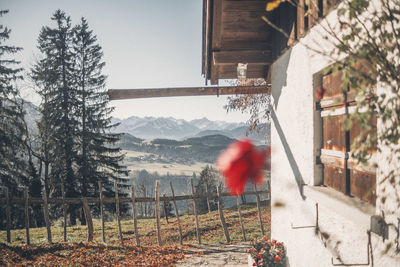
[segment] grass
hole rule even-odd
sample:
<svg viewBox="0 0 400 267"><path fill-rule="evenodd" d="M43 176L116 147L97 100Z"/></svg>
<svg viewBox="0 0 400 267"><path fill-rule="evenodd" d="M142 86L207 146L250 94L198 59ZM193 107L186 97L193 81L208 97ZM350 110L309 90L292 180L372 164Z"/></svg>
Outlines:
<svg viewBox="0 0 400 267"><path fill-rule="evenodd" d="M87 226L73 226L67 227L68 243L63 243L63 227L51 227L54 245L47 245L47 238L46 228L30 228L30 234L31 246L26 246L26 236L25 229L13 230L11 235L12 239L11 245L6 245L6 231L0 231L0 246L0 254L10 255L0 260L0 265L40 265L44 257L51 267L51 262L55 262L59 265L66 265L70 263L74 265L109 264L117 265L130 264L141 264L137 260L142 260L145 265L170 265L183 257L182 247L179 246L179 239L177 223L177 218L169 218L169 223L166 222L165 218L161 218L161 228L162 248L157 247L157 240L155 219L138 219L138 230L142 247L136 247L133 226L133 220L121 220L125 248L120 246L117 222L105 222L106 244L101 243L101 225L99 220L94 220L94 242L87 243ZM217 210L213 212L199 215L199 221L202 243L209 244L226 243L223 231ZM256 205L242 205L242 214L247 240L261 237ZM243 241L237 208L233 208L224 209L224 214L232 243ZM182 228L184 245L197 244L194 215L189 215L180 216ZM270 208L262 204L262 218L266 235L269 238L270 220ZM161 251L168 251L164 254L160 255L155 259L153 254ZM71 257L77 261L72 261L63 262ZM135 260L135 262L125 262L128 260ZM136 254L133 259L131 254Z"/></svg>

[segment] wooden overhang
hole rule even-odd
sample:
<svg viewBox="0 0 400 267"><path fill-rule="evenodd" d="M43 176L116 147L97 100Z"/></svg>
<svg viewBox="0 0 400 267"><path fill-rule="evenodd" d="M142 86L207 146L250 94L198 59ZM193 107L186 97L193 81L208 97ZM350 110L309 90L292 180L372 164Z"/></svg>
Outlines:
<svg viewBox="0 0 400 267"><path fill-rule="evenodd" d="M218 83L218 79L237 79L237 63L247 63L247 78L264 78L268 81L270 65L289 47L294 44L301 38L323 17L338 4L341 0L302 0L282 2L279 6L271 12L266 12L266 3L274 0L203 0L203 20L202 73L206 80L206 85L209 80L213 85Z"/></svg>
<svg viewBox="0 0 400 267"><path fill-rule="evenodd" d="M237 78L237 67L238 63L247 63L247 78L266 78L272 60L270 35L272 29L260 18L263 16L269 16L265 10L266 0L244 0L240 1L226 0L203 0L203 43L202 66L202 73L207 82L209 79L213 85L218 83L218 79L233 79Z"/></svg>
<svg viewBox="0 0 400 267"><path fill-rule="evenodd" d="M270 87L266 85L262 86L226 86L190 87L164 88L133 89L109 89L108 93L110 100L132 99L139 98L167 97L187 96L222 95L249 94L270 94Z"/></svg>

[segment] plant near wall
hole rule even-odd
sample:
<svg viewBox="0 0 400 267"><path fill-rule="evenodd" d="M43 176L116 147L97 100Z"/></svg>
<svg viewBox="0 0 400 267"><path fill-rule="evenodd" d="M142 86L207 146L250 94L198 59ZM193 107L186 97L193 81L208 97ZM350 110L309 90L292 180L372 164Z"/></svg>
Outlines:
<svg viewBox="0 0 400 267"><path fill-rule="evenodd" d="M336 39L335 46L330 55L335 58L342 58L330 71L342 70L343 88L347 91L351 88L355 90L357 103L356 111L348 116L343 125L345 130L349 130L354 123L359 123L361 131L352 144L352 156L362 163L367 163L371 156L370 150L377 147L378 152L385 152L385 155L389 155L382 164L381 169L384 179L376 185L382 189L377 199L388 214L397 214L400 207L400 174L395 166L400 159L400 75L400 0L381 0L377 1L359 0L347 0L342 3L337 10L339 27L342 35L340 36L333 31L327 32ZM371 122L375 116L380 120L382 127L377 128ZM389 194L391 194L391 203L385 204ZM387 184L386 188L381 186Z"/></svg>
<svg viewBox="0 0 400 267"><path fill-rule="evenodd" d="M253 266L274 267L286 266L286 250L283 243L275 240L270 240L264 236L261 240L256 240L256 239L252 241L252 247L249 251L250 255L254 261Z"/></svg>
<svg viewBox="0 0 400 267"><path fill-rule="evenodd" d="M249 112L250 116L247 122L248 126L248 132L254 132L261 133L264 129L265 122L269 122L270 116L270 94L240 94L242 95L230 96L228 98L228 104L223 107L228 111L226 112L235 111L240 111L243 113ZM263 79L252 79L249 78L245 79L239 79L231 82L232 85L239 86L261 86L266 85L266 81Z"/></svg>

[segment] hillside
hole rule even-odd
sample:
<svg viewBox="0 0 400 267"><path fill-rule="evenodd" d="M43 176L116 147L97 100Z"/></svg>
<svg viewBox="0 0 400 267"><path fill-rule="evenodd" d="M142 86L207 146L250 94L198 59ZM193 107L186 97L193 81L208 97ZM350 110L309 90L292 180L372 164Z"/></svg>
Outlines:
<svg viewBox="0 0 400 267"><path fill-rule="evenodd" d="M67 227L68 239L67 243L62 242L63 228L59 226L52 226L53 240L54 244L45 244L46 228L30 228L31 246L25 246L25 229L13 230L12 235L12 245L6 245L5 236L5 231L0 231L0 255L7 255L7 257L0 257L0 266L50 266L48 262L56 262L58 266L172 266L179 260L183 259L190 245L196 243L196 233L193 215L179 216L182 227L184 246L179 246L179 238L177 228L177 221L175 217L170 218L168 224L165 219L161 217L161 235L164 246L157 246L157 237L155 227L155 219L138 219L138 230L141 243L140 247L136 246L131 217L127 217L121 223L125 246L120 248L118 240L117 222L105 222L106 244L101 242L101 224L99 220L94 220L94 242L85 242L87 238L87 231L86 226L73 226ZM217 210L210 213L199 215L199 222L202 240L202 244L211 244L226 243ZM261 237L257 214L257 209L254 204L241 205L241 211L247 240ZM232 243L242 242L242 236L237 209L234 207L229 209L224 209L224 214ZM262 219L267 238L269 237L270 221L270 208L262 204Z"/></svg>
<svg viewBox="0 0 400 267"><path fill-rule="evenodd" d="M137 161L144 161L166 163L170 163L193 164L196 162L202 162L214 164L219 154L231 143L236 140L222 135L215 135L189 138L182 141L163 139L146 140L135 137L129 134L123 134L123 135L118 145L125 150L130 151L143 152L138 154L132 154L128 153L126 160L130 162Z"/></svg>
<svg viewBox="0 0 400 267"><path fill-rule="evenodd" d="M165 118L146 117L142 118L133 116L126 119L122 119L113 118L113 123L120 123L113 131L119 133L127 133L133 136L143 139L159 139L159 138L175 140L182 140L194 137L200 137L210 135L224 135L233 139L239 139L246 136L248 127L245 123L235 123L220 121L212 121L205 118L188 121L180 119L176 119L171 117ZM267 137L269 133L269 124L265 124L265 131L261 133L252 133L248 136L255 144L262 145L269 144L269 140Z"/></svg>

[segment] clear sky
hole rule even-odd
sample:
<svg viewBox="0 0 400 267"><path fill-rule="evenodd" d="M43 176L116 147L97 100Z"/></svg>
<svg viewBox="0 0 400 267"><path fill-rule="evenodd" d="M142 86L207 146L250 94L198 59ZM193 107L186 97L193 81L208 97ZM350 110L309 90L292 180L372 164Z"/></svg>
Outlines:
<svg viewBox="0 0 400 267"><path fill-rule="evenodd" d="M204 86L204 79L201 74L202 18L202 0L72 0L0 0L0 9L9 9L9 13L0 18L0 24L8 26L12 31L9 43L25 48L17 57L25 69L29 70L38 54L36 47L38 34L43 25L53 25L50 18L56 9L61 9L71 16L74 25L83 16L87 19L90 27L98 37L98 43L103 47L105 66L104 73L108 75L107 88L123 89L134 88L152 88L198 86ZM132 116L170 116L189 120L204 117L214 120L237 121L246 121L248 116L237 112L227 114L223 107L227 102L226 97L203 96L201 97L182 97L129 100L120 100L111 102L116 108L113 116L121 118ZM21 88L24 97L29 98L37 104L39 101L27 84Z"/></svg>

